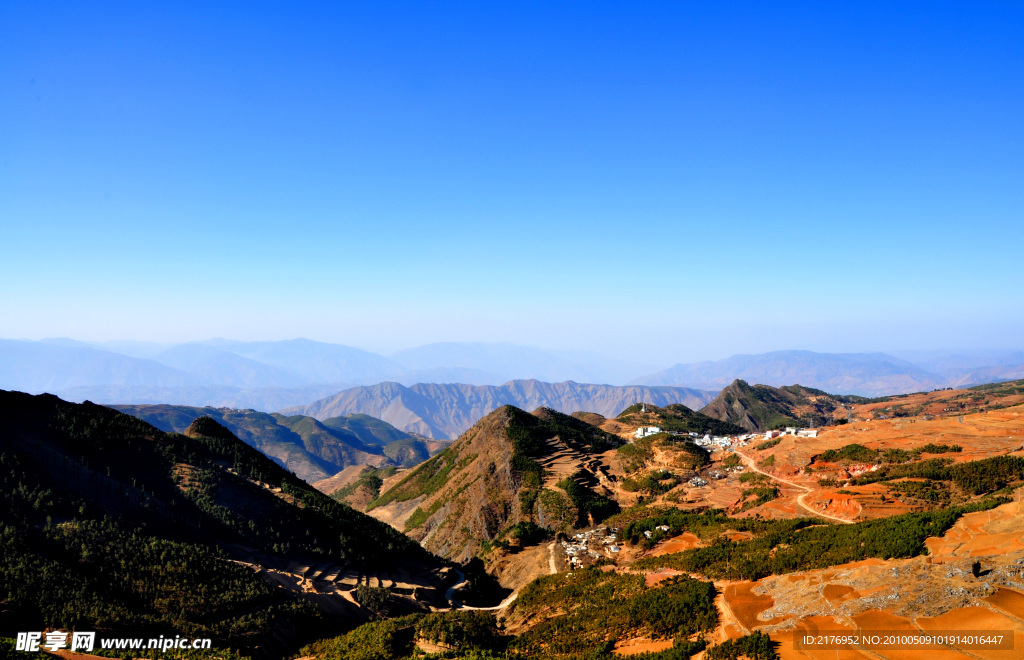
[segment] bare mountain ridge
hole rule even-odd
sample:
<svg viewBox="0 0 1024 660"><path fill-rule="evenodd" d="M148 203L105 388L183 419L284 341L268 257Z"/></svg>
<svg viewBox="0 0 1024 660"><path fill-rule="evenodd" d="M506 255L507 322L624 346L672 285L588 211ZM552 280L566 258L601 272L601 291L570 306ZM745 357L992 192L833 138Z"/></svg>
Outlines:
<svg viewBox="0 0 1024 660"><path fill-rule="evenodd" d="M711 401L715 392L676 387L618 386L582 384L569 381L561 383L547 383L535 380L515 380L500 386L475 386L459 384L417 384L410 387L391 382L370 386L352 388L308 405L284 409L283 414L301 414L321 419L356 413L377 417L404 431L435 438L456 438L490 412L504 405L512 405L525 410L548 408L564 414L585 410L612 417L630 405L643 400L661 407L678 402L695 409Z"/></svg>
<svg viewBox="0 0 1024 660"><path fill-rule="evenodd" d="M622 439L570 416L543 407L530 414L513 406L503 406L488 414L445 450L414 469L385 483L385 490L366 508L373 516L395 526L438 555L462 562L474 556L485 542L500 538L521 523L531 523L550 531L569 530L591 519L589 508L596 502L612 507L609 477L598 455L625 443ZM576 499L565 490L569 485Z"/></svg>
<svg viewBox="0 0 1024 660"><path fill-rule="evenodd" d="M80 402L87 400L105 405L118 404L148 405L165 404L185 406L248 409L270 412L292 406L302 405L337 392L350 385L337 383L311 385L293 388L277 387L266 387L246 389L230 386L205 385L195 386L162 386L132 385L128 386L86 385L52 391L66 400Z"/></svg>

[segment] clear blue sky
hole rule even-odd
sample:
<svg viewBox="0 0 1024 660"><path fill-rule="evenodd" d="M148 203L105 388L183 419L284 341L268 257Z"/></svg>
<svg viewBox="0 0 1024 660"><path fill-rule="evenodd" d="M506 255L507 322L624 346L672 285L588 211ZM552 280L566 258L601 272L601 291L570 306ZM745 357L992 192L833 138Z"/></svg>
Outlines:
<svg viewBox="0 0 1024 660"><path fill-rule="evenodd" d="M847 351L958 347L1022 348L1024 324L1024 2L588 3L59 3L7 0L0 13L0 337L177 340L223 336L242 339L307 337L385 351L440 340L501 341L639 355L665 363L784 348Z"/></svg>

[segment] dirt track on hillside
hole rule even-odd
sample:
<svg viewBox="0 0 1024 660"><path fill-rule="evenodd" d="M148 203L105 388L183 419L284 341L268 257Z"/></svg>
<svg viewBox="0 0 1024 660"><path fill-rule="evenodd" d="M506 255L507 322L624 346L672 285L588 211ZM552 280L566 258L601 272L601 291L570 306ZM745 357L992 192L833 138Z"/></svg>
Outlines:
<svg viewBox="0 0 1024 660"><path fill-rule="evenodd" d="M806 498L814 491L810 488L781 478L761 470L757 468L754 461L750 457L737 450L734 453L739 456L745 465L752 470L768 477L771 479L806 492L796 498L796 501L799 506L809 512L813 515L829 519L844 524L852 524L852 521L829 515L813 508L806 503Z"/></svg>

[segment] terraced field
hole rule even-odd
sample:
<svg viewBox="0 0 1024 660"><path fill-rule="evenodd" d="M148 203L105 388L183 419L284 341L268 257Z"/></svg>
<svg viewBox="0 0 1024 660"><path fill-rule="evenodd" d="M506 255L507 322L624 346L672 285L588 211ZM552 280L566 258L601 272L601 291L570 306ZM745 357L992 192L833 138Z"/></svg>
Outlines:
<svg viewBox="0 0 1024 660"><path fill-rule="evenodd" d="M327 611L354 615L358 615L359 606L354 596L355 590L361 585L388 589L397 599L406 601L405 607L414 611L422 608L416 601L425 601L436 607L448 607L448 602L444 598L444 587L455 578L446 568L436 571L412 573L397 566L393 572L381 573L369 573L352 569L338 563L313 563L291 562L285 565L276 565L259 556L245 552L245 548L234 548L237 554L244 557L234 562L248 567L272 583L289 590L303 593L307 599L315 601Z"/></svg>

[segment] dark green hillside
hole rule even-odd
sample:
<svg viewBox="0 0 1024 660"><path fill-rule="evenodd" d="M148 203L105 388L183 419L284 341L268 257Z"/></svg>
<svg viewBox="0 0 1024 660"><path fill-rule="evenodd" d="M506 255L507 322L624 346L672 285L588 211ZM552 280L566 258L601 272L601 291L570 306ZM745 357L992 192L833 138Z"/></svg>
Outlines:
<svg viewBox="0 0 1024 660"><path fill-rule="evenodd" d="M615 419L628 424L635 424L639 426L657 426L664 431L675 433L692 433L718 435L736 435L748 432L743 427L694 411L682 404L673 404L663 407L644 404L634 404L621 412ZM646 413L642 413L641 409L646 409Z"/></svg>
<svg viewBox="0 0 1024 660"><path fill-rule="evenodd" d="M904 478L918 478L936 482L949 481L954 484L966 495L981 495L994 493L1010 486L1018 485L1024 478L1024 458L1013 456L995 456L984 459L954 464L951 459L938 458L899 465L885 465L876 471L851 480L855 486Z"/></svg>
<svg viewBox="0 0 1024 660"><path fill-rule="evenodd" d="M601 452L623 444L622 439L575 418L546 408L541 408L531 414L512 406L504 406L489 416L500 414L503 419L500 450L510 462L513 471L520 476L522 484L528 489L535 489L539 487L542 470L535 459L549 451L547 440L556 436L573 448L587 452ZM371 509L395 501L406 501L424 495L433 494L447 483L449 473L464 461L468 464L475 456L463 456L466 443L460 440L415 469L400 482L369 505Z"/></svg>
<svg viewBox="0 0 1024 660"><path fill-rule="evenodd" d="M926 552L925 538L943 535L963 514L992 508L1009 500L1005 498L990 498L970 505L864 521L849 525L822 525L807 519L771 521L768 530L755 539L739 542L718 538L710 546L654 557L642 558L632 566L639 571L666 567L718 579L741 580L757 580L768 575L829 567L873 557L885 559L913 557Z"/></svg>
<svg viewBox="0 0 1024 660"><path fill-rule="evenodd" d="M867 463L882 463L886 464L901 463L919 459L922 454L934 454L959 453L963 448L957 445L936 444L932 443L910 450L894 449L876 450L854 443L827 450L820 455L812 456L812 461L835 462L848 463L852 462Z"/></svg>
<svg viewBox="0 0 1024 660"><path fill-rule="evenodd" d="M285 417L274 413L273 417L280 426L290 431L300 439L300 447L311 455L323 461L336 471L353 464L378 464L387 462L378 447L365 445L355 436L346 432L329 429L314 418L305 416Z"/></svg>
<svg viewBox="0 0 1024 660"><path fill-rule="evenodd" d="M289 591L268 586L251 570L229 560L237 550L268 565L282 565L290 560L323 561L368 570L399 565L430 567L437 563L424 549L389 527L323 495L208 418L195 421L186 435L165 433L136 418L97 405L68 403L49 395L36 396L0 391L0 636L19 631L61 627L133 636L182 635L213 637L216 645L281 654L302 641L312 627L344 627L355 622L325 618L310 603L292 598Z"/></svg>
<svg viewBox="0 0 1024 660"><path fill-rule="evenodd" d="M322 421L323 425L334 430L346 432L356 437L365 444L383 446L395 441L407 439L414 437L407 433L402 431L382 420L365 414L352 414L343 416L329 418Z"/></svg>
<svg viewBox="0 0 1024 660"><path fill-rule="evenodd" d="M755 432L792 426L820 426L830 424L833 418L833 413L840 404L864 401L861 397L831 395L823 391L798 385L787 386L778 388L764 385L750 385L742 380L735 380L710 403L699 411L703 414L744 428Z"/></svg>
<svg viewBox="0 0 1024 660"><path fill-rule="evenodd" d="M422 439L401 431L385 422L365 415L356 415L334 418L322 422L307 416L285 417L275 413L274 418L302 438L306 450L339 466L365 463L384 467L388 466L411 467L429 458L431 453L427 443Z"/></svg>
<svg viewBox="0 0 1024 660"><path fill-rule="evenodd" d="M675 640L672 649L640 657L661 660L683 660L706 648L703 636L716 628L720 616L714 602L716 590L713 584L681 575L647 588L643 576L603 571L594 567L569 573L540 577L524 588L505 616L506 628L529 622L530 628L515 635L503 634L493 613L476 611L438 612L367 624L343 636L321 640L303 649L301 653L325 660L395 660L424 656L413 647L417 638L445 645L452 650L432 657L482 660L506 658L525 660L574 660L624 657L610 653L618 639L640 636L661 640Z"/></svg>
<svg viewBox="0 0 1024 660"><path fill-rule="evenodd" d="M572 416L561 413L549 408L539 408L529 415L511 406L507 406L518 413L518 421L529 429L532 436L539 439L559 436L564 442L578 450L593 453L606 451L622 444L622 439Z"/></svg>
<svg viewBox="0 0 1024 660"><path fill-rule="evenodd" d="M1024 393L1024 378L1018 380L980 385L968 388L973 391L982 392L994 396L1007 396Z"/></svg>
<svg viewBox="0 0 1024 660"><path fill-rule="evenodd" d="M607 645L612 646L619 636L640 635L652 638L685 640L698 633L714 630L720 617L714 603L716 589L712 583L681 576L670 578L653 587L646 587L643 575L605 572L595 567L564 574L545 576L534 581L521 591L508 616L514 620L538 620L537 624L516 637L510 646L527 658L577 658ZM696 646L685 657L701 649Z"/></svg>
<svg viewBox="0 0 1024 660"><path fill-rule="evenodd" d="M183 432L195 418L207 415L226 427L240 439L269 456L307 482L312 483L333 475L351 465L408 466L429 458L430 450L426 444L382 421L365 415L346 416L320 422L314 418L300 415L292 416L226 408L199 407L168 405L116 405L111 407L144 420L166 432ZM388 450L386 444L395 442L402 443Z"/></svg>
<svg viewBox="0 0 1024 660"><path fill-rule="evenodd" d="M383 453L390 460L391 464L401 467L409 467L414 466L426 460L430 457L430 452L426 444L421 440L414 438L408 438L392 441L383 447Z"/></svg>

